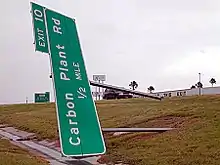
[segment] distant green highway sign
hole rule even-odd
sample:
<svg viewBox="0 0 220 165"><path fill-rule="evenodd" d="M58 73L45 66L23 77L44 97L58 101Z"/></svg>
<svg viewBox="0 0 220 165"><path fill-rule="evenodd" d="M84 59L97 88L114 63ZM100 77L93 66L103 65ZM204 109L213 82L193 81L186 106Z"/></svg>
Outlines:
<svg viewBox="0 0 220 165"><path fill-rule="evenodd" d="M48 53L48 47L47 38L45 22L45 17L44 10L45 8L37 4L33 3L31 3L32 9L32 16L34 28L35 42L35 50L38 51L45 53Z"/></svg>
<svg viewBox="0 0 220 165"><path fill-rule="evenodd" d="M50 93L48 92L44 93L35 93L35 103L41 103L50 102Z"/></svg>
<svg viewBox="0 0 220 165"><path fill-rule="evenodd" d="M104 154L106 150L105 144L97 112L92 96L86 69L81 50L75 22L73 19L48 9L44 9L44 13L46 18L45 30L46 29L48 41L48 51L50 55L55 96L59 134L61 145L61 151L64 156L88 156Z"/></svg>

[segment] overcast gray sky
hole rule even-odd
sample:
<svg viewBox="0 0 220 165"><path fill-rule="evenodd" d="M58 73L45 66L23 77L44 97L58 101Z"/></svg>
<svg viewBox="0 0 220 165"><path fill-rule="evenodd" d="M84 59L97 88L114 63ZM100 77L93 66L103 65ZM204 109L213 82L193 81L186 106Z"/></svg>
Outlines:
<svg viewBox="0 0 220 165"><path fill-rule="evenodd" d="M153 85L157 91L172 89L188 88L198 81L198 73L202 72L202 81L205 86L210 86L208 81L212 77L216 78L218 84L220 84L220 5L220 0L113 0L36 0L41 4L65 14L76 19L81 44L89 78L92 79L92 74L107 74L107 79L106 83L127 87L130 81L135 80L138 82L140 91L146 91L147 87ZM52 91L52 85L51 81L48 77L50 73L49 59L48 55L34 52L33 35L29 0L16 1L14 0L8 0L0 4L0 42L1 54L0 67L1 80L0 93L0 103L13 103L24 102L27 95L33 101L33 92L39 92Z"/></svg>

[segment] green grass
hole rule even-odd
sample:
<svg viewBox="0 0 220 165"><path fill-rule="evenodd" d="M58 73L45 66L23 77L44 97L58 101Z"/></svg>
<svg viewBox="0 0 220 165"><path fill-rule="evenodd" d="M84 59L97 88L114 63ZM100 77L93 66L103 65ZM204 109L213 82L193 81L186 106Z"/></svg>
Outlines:
<svg viewBox="0 0 220 165"><path fill-rule="evenodd" d="M142 137L147 135L145 134L134 134L124 135L120 137L113 137L110 135L106 135L107 153L109 159L115 162L119 160L130 164L141 165L199 165L213 165L219 164L220 160L220 96L199 96L194 97L190 97L166 99L162 101L157 101L145 99L137 99L106 101L100 101L96 103L102 127L137 127L160 126L177 126L177 130L154 135L149 137ZM46 138L53 139L57 139L57 129L55 109L54 104L31 104L27 105L20 105L0 106L0 122L11 124L21 129L37 133L39 139ZM174 118L175 122L170 123L162 118ZM162 120L157 120L160 116Z"/></svg>
<svg viewBox="0 0 220 165"><path fill-rule="evenodd" d="M4 123L11 124L16 127L23 130L36 133L37 134L39 139L45 139L43 138L53 139L57 138L57 124L56 117L55 108L54 104L31 104L25 105L22 104L18 105L0 106L0 119L1 123Z"/></svg>
<svg viewBox="0 0 220 165"><path fill-rule="evenodd" d="M20 149L20 148L13 145L9 142L9 141L0 139L0 165L44 165L49 164L44 161L38 158L31 156L26 150Z"/></svg>

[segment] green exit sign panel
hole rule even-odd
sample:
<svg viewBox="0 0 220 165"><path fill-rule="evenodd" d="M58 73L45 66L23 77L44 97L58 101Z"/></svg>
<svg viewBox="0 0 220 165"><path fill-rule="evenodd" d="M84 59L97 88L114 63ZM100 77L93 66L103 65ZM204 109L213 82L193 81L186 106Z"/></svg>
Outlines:
<svg viewBox="0 0 220 165"><path fill-rule="evenodd" d="M45 11L44 13L45 8L37 4L33 3L31 3L32 11L32 16L34 28L33 27L34 32L35 44L35 50L38 51L45 53L48 53L48 44L45 22Z"/></svg>
<svg viewBox="0 0 220 165"><path fill-rule="evenodd" d="M48 34L50 55L53 77L55 93L60 138L61 142L61 150L64 156L86 156L104 154L106 150L101 128L95 105L92 97L88 79L86 69L81 50L75 22L74 20L70 18L50 10L46 9L45 11Z"/></svg>
<svg viewBox="0 0 220 165"><path fill-rule="evenodd" d="M48 92L44 93L35 93L35 103L41 103L50 102L50 93Z"/></svg>

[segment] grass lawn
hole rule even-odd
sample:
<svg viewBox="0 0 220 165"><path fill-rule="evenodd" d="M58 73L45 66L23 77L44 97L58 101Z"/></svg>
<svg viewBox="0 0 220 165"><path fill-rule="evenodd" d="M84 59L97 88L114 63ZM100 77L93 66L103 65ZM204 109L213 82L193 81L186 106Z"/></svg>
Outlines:
<svg viewBox="0 0 220 165"><path fill-rule="evenodd" d="M30 155L27 151L24 150L19 148L19 147L12 145L9 141L0 139L0 165L47 165L48 163L38 158L31 156Z"/></svg>
<svg viewBox="0 0 220 165"><path fill-rule="evenodd" d="M107 159L114 161L121 160L129 164L142 165L199 165L216 165L220 163L220 96L197 96L193 97L189 97L166 99L162 101L157 101L145 99L136 99L99 101L96 103L102 127L175 127L179 129L159 134L131 134L118 137L114 137L108 134L105 135L107 147ZM0 122L11 124L21 129L37 133L39 139L42 138L57 139L57 129L55 109L54 104L31 104L27 105L20 105L0 106Z"/></svg>

